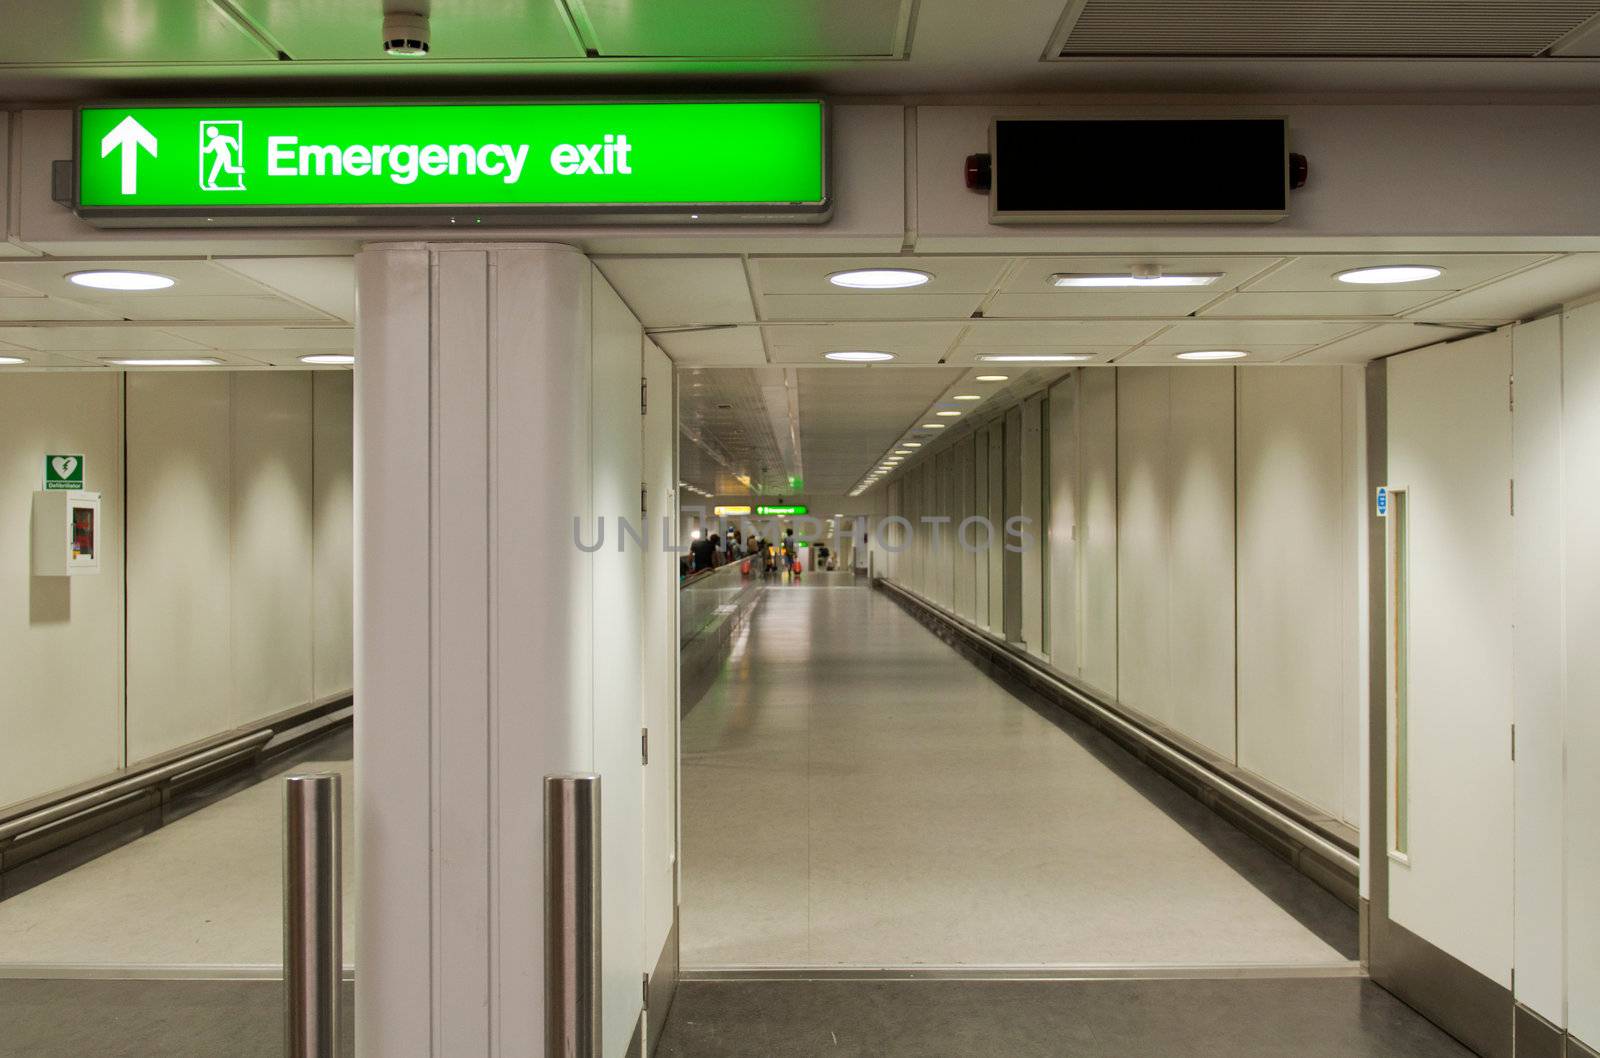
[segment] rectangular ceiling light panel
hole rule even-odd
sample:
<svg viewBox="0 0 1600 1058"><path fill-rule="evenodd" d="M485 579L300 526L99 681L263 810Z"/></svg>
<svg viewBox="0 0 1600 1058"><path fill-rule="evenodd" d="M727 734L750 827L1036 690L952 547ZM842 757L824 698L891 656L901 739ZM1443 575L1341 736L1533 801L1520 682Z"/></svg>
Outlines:
<svg viewBox="0 0 1600 1058"><path fill-rule="evenodd" d="M1544 52L1600 12L1596 0L1183 0L1081 0L1071 6L1078 11L1061 45L1060 57L1137 56L1426 57L1534 57Z"/></svg>

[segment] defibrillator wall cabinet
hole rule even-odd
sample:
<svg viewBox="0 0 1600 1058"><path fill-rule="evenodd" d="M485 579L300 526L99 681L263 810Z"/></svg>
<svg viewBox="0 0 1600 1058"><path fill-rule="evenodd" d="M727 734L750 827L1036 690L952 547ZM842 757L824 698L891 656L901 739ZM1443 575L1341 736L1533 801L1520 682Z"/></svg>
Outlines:
<svg viewBox="0 0 1600 1058"><path fill-rule="evenodd" d="M100 572L101 495L97 492L69 491L41 491L35 493L33 511L33 573L39 576L69 576Z"/></svg>

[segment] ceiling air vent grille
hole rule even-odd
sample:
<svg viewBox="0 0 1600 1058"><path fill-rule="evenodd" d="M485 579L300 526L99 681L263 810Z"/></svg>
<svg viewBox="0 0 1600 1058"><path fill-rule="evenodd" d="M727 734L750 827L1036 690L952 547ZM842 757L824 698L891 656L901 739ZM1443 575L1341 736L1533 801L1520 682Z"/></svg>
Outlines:
<svg viewBox="0 0 1600 1058"><path fill-rule="evenodd" d="M1357 57L1534 57L1547 51L1558 41L1600 13L1600 0L1181 0L1075 0L1068 9L1061 57L1100 56L1208 56Z"/></svg>

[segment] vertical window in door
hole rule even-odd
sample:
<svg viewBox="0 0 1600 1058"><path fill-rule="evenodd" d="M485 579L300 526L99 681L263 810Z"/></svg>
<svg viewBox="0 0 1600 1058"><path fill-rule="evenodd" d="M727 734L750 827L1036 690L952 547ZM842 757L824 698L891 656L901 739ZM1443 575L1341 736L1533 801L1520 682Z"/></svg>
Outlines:
<svg viewBox="0 0 1600 1058"><path fill-rule="evenodd" d="M1390 854L1404 862L1409 855L1408 810L1409 796L1408 783L1409 759L1407 702L1408 692L1408 492L1391 488L1389 493L1388 532L1388 671L1390 675L1388 713Z"/></svg>

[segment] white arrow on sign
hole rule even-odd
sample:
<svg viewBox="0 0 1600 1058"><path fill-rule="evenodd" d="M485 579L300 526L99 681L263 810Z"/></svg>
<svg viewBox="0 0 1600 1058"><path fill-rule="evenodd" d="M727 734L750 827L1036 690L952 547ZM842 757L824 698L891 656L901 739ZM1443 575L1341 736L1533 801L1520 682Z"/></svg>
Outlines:
<svg viewBox="0 0 1600 1058"><path fill-rule="evenodd" d="M142 147L153 157L157 156L157 139L130 114L101 139L102 157L109 155L114 150L121 149L121 194L126 195L136 194L137 190L137 171L138 149Z"/></svg>

